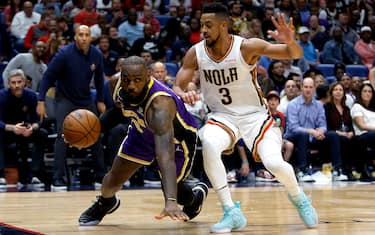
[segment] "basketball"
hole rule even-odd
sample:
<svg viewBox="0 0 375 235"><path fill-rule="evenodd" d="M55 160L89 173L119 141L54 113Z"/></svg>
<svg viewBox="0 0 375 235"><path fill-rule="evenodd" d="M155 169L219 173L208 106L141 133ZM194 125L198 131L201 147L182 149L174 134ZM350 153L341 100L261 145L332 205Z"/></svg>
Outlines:
<svg viewBox="0 0 375 235"><path fill-rule="evenodd" d="M99 119L94 113L88 110L84 109L77 109L68 114L65 118L63 124L63 133L65 141L69 144L74 147L81 148L86 148L94 144L98 140L100 133L101 128Z"/></svg>

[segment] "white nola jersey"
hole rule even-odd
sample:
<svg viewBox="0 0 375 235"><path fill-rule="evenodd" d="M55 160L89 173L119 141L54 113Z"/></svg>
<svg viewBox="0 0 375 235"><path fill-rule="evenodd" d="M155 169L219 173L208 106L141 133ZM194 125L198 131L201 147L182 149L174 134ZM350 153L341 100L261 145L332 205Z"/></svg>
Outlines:
<svg viewBox="0 0 375 235"><path fill-rule="evenodd" d="M231 35L231 43L224 56L220 58L214 58L214 56L210 54L205 46L204 40L195 45L195 49L199 68L201 89L207 105L214 112L222 112L237 115L247 114L261 111L266 112L260 88L257 81L256 70L256 65L248 65L245 61L240 51L241 44L244 39L242 37Z"/></svg>

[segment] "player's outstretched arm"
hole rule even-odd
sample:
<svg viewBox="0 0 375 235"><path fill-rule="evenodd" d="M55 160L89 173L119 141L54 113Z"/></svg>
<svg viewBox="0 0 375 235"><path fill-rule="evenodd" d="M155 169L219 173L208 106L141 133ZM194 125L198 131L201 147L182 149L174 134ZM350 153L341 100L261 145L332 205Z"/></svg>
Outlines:
<svg viewBox="0 0 375 235"><path fill-rule="evenodd" d="M246 62L251 63L257 62L255 58L262 55L277 59L295 59L299 58L303 56L303 51L301 47L295 39L295 34L293 28L293 21L292 17L287 24L284 18L284 14L279 13L276 18L272 17L272 21L275 26L276 31L269 30L267 33L281 43L273 44L261 39L253 38L244 41L242 48L240 48L244 50L242 54L246 56L248 54L256 56Z"/></svg>
<svg viewBox="0 0 375 235"><path fill-rule="evenodd" d="M174 86L173 89L182 99L185 103L189 104L193 104L198 100L200 99L199 95L198 95L193 91L185 92L186 89L189 82L191 82L194 75L194 71L198 69L195 48L191 47L185 55L184 59L183 60L182 66L179 70L176 76L176 81Z"/></svg>
<svg viewBox="0 0 375 235"><path fill-rule="evenodd" d="M165 96L159 96L153 100L146 114L147 123L154 134L156 158L160 168L165 202L165 206L160 215L155 217L157 219L161 219L167 216L175 220L189 220L188 216L178 207L177 200L177 181L175 159L174 131L173 127L173 123L176 113L176 106L175 102L171 97Z"/></svg>

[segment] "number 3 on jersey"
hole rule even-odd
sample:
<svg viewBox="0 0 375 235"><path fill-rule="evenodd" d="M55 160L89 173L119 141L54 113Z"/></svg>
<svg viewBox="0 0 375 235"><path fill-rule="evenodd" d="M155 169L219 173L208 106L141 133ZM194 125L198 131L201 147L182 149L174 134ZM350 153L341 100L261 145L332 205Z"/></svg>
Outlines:
<svg viewBox="0 0 375 235"><path fill-rule="evenodd" d="M230 95L229 89L225 88L220 88L219 91L220 95L221 93L223 97L221 100L222 104L227 105L231 104L232 103L232 99Z"/></svg>

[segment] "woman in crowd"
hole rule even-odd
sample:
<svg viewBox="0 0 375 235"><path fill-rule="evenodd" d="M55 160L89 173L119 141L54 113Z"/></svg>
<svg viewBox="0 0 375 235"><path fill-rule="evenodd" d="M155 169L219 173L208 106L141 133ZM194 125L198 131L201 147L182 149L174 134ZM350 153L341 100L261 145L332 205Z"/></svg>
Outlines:
<svg viewBox="0 0 375 235"><path fill-rule="evenodd" d="M333 176L333 180L344 180L353 179L351 166L352 166L353 161L352 146L353 148L352 142L354 134L351 115L350 114L350 110L345 104L346 98L345 94L344 87L341 83L334 83L330 86L329 93L329 102L324 105L326 117L327 125L327 131L336 132L340 139L340 142L342 158L343 163L337 169L334 169Z"/></svg>
<svg viewBox="0 0 375 235"><path fill-rule="evenodd" d="M361 178L365 179L374 180L372 176L373 167L372 158L372 154L368 153L370 149L375 150L375 108L374 89L370 83L364 83L360 89L360 94L356 101L351 110L351 115L353 119L354 128L355 134L358 138L359 146L361 150L360 156L365 156L365 167L364 171L365 175L362 174Z"/></svg>

